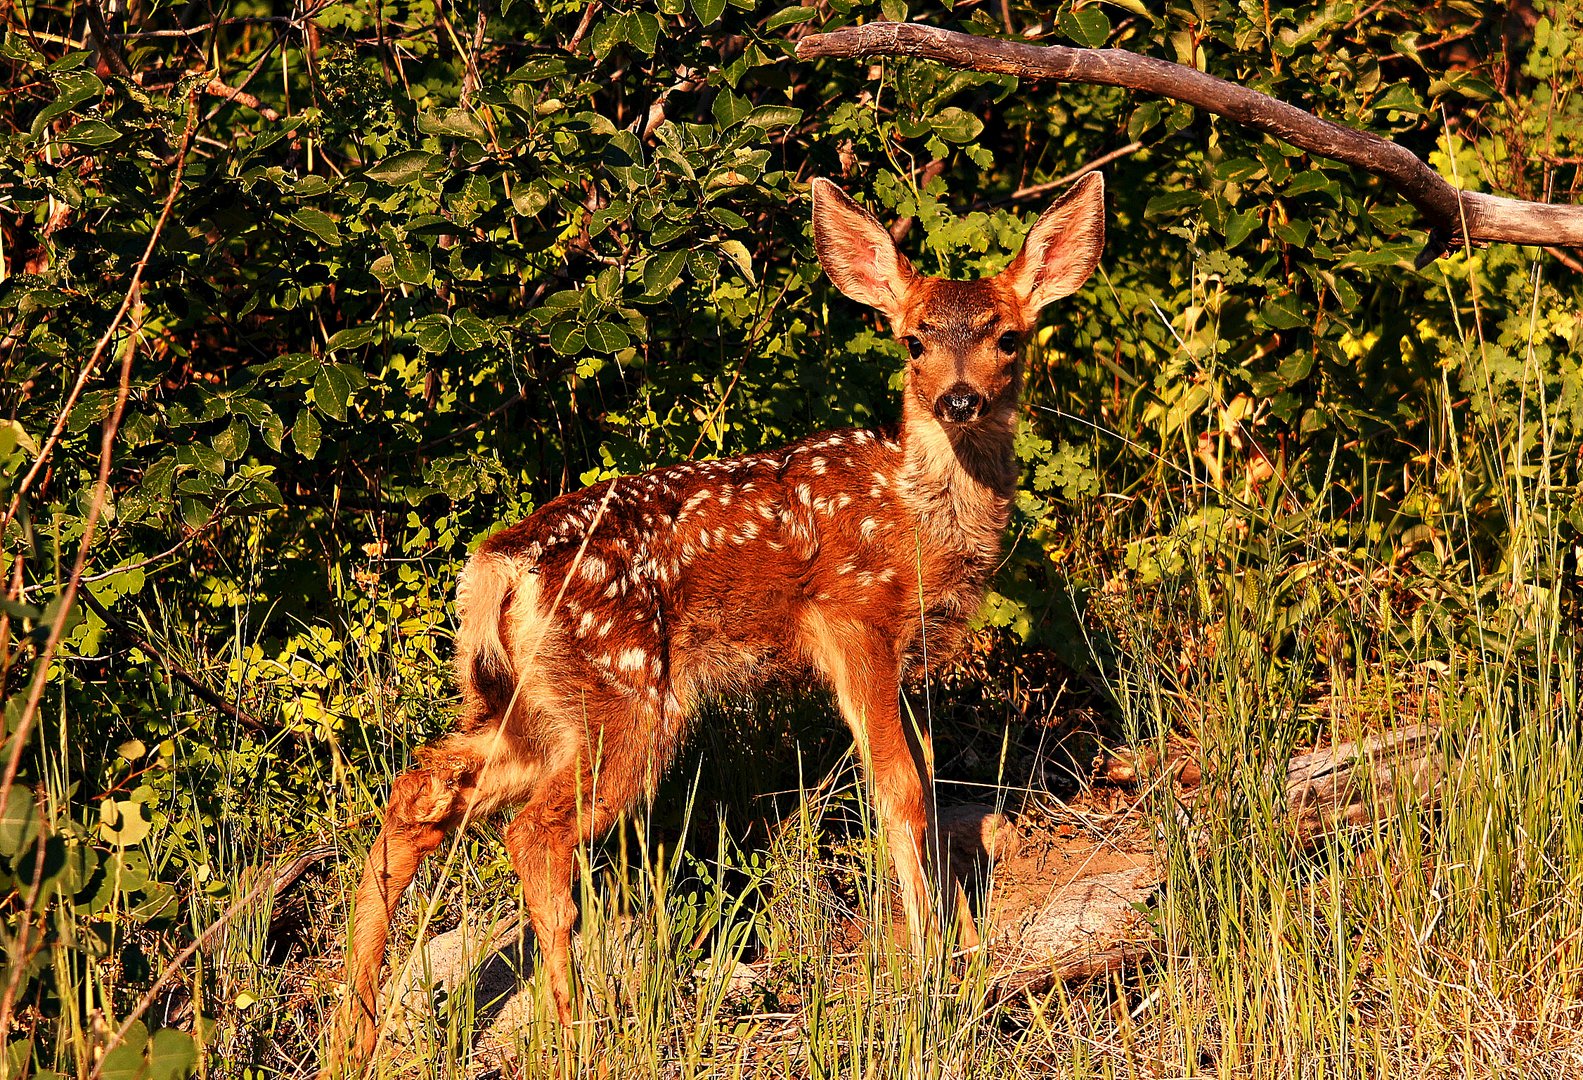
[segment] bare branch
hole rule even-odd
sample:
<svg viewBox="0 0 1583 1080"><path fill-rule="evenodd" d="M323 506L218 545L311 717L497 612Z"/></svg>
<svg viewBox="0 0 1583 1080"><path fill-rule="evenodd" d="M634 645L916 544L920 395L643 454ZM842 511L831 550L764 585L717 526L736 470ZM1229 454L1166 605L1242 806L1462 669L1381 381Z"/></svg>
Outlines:
<svg viewBox="0 0 1583 1080"><path fill-rule="evenodd" d="M116 616L95 598L91 591L83 590L78 596L102 621L128 638L138 647L163 663L171 676L186 686L203 701L245 729L257 733L274 734L275 730L258 718L239 708L211 689L197 676L182 665L167 651L156 646L130 625Z"/></svg>
<svg viewBox="0 0 1583 1080"><path fill-rule="evenodd" d="M971 35L913 23L879 22L801 38L797 46L798 58L896 56L932 59L955 67L1039 79L1121 87L1180 101L1267 133L1311 153L1345 163L1377 175L1421 212L1430 227L1429 259L1443 253L1448 245L1470 242L1505 242L1544 246L1583 246L1583 207L1538 203L1458 190L1408 149L1378 136L1335 124L1258 92L1178 64L1117 49L1089 49L1029 44Z"/></svg>

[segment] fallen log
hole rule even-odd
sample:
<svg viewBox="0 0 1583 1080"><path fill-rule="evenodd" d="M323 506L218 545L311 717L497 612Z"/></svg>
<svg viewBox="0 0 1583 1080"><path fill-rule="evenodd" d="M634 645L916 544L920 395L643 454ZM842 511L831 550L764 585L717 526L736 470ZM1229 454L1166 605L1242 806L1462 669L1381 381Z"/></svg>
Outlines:
<svg viewBox="0 0 1583 1080"><path fill-rule="evenodd" d="M1043 906L1021 917L1009 919L990 934L987 947L992 952L992 985L999 994L1042 992L1058 982L1070 984L1110 976L1126 968L1151 961L1157 943L1144 912L1165 882L1164 868L1155 860L1140 868L1080 877L1055 885ZM1288 762L1285 778L1285 808L1297 842L1308 848L1337 830L1387 819L1407 805L1432 806L1444 768L1433 726L1415 725L1299 755ZM1170 777L1199 776L1198 769L1175 760L1165 766ZM1197 783L1182 795L1190 814Z"/></svg>

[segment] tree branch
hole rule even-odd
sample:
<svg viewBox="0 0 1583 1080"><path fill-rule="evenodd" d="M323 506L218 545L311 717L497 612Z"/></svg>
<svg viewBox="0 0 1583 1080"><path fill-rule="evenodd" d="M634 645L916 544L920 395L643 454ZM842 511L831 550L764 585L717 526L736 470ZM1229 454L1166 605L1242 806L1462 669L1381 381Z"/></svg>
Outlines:
<svg viewBox="0 0 1583 1080"><path fill-rule="evenodd" d="M1381 137L1336 124L1258 92L1178 64L1117 49L1092 49L1036 45L971 35L913 23L879 22L801 38L797 45L798 58L896 56L932 59L955 67L1031 78L1121 87L1180 101L1272 135L1311 153L1342 162L1375 174L1419 210L1430 227L1430 241L1419 261L1426 264L1451 246L1471 242L1505 242L1544 246L1583 246L1583 206L1545 204L1458 190L1409 150Z"/></svg>
<svg viewBox="0 0 1583 1080"><path fill-rule="evenodd" d="M249 713L240 709L211 689L199 678L178 662L169 652L156 646L129 624L117 617L95 598L91 591L83 590L78 596L102 621L131 640L133 644L163 663L171 677L185 685L199 698L243 728L255 733L276 734L275 729Z"/></svg>

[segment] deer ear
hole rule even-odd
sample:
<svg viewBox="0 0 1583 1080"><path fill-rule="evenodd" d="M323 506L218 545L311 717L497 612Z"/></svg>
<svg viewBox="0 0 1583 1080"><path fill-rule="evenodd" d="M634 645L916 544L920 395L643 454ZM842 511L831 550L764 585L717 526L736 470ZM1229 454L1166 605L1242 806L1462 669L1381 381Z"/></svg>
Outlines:
<svg viewBox="0 0 1583 1080"><path fill-rule="evenodd" d="M1003 274L1024 304L1027 319L1031 323L1045 306L1076 291L1090 276L1098 264L1105 233L1104 184L1101 173L1092 172L1075 183L1069 191L1043 213L1028 233L1022 249Z"/></svg>
<svg viewBox="0 0 1583 1080"><path fill-rule="evenodd" d="M901 314L906 294L915 275L908 261L898 252L890 235L874 217L852 200L832 182L816 177L812 181L815 245L820 263L835 285L849 298L877 309L894 322Z"/></svg>

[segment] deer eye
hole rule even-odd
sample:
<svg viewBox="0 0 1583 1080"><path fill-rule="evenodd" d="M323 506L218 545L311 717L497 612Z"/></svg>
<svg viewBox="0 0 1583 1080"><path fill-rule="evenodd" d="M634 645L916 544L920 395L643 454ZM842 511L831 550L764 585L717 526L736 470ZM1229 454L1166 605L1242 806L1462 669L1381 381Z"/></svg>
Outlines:
<svg viewBox="0 0 1583 1080"><path fill-rule="evenodd" d="M924 353L924 344L915 336L908 335L903 340L903 341L912 359L918 359Z"/></svg>
<svg viewBox="0 0 1583 1080"><path fill-rule="evenodd" d="M1017 350L1019 342L1017 333L1009 331L1000 336L997 343L998 350L1009 355Z"/></svg>

